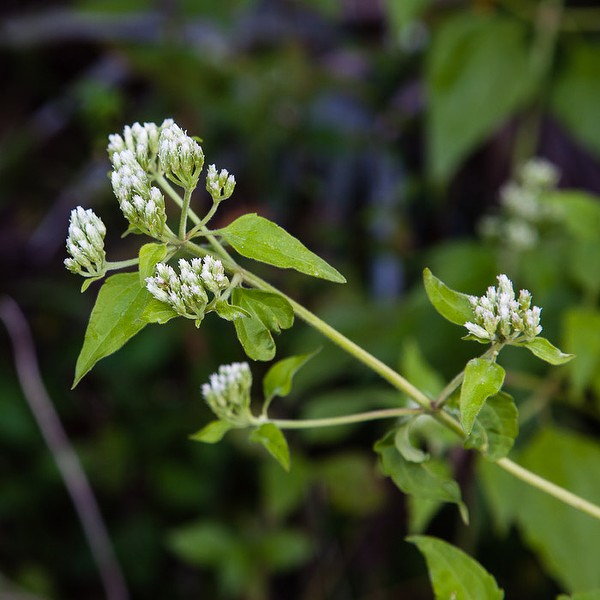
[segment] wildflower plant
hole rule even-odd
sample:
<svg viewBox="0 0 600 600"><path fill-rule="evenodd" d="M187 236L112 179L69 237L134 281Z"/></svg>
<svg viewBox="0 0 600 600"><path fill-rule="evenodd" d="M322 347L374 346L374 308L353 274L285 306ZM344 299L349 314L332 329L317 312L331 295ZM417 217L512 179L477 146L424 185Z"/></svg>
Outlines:
<svg viewBox="0 0 600 600"><path fill-rule="evenodd" d="M441 425L454 435L455 444L476 451L519 479L600 520L599 507L534 474L507 458L518 433L518 410L512 397L503 390L505 371L497 359L505 346L516 346L555 366L572 359L542 336L541 308L533 304L532 294L525 289L516 293L512 280L502 273L481 297L454 291L425 268L424 285L429 300L442 317L467 330L464 338L487 346L481 355L473 359L435 395L427 393L238 262L237 256L342 284L344 276L275 223L255 214L244 214L219 230L207 227L222 202L234 194L235 178L226 170L209 165L204 186L212 202L202 217L192 205L192 194L199 185L205 158L200 143L168 118L161 125L137 123L109 137L108 153L113 166L111 184L131 233L143 234L153 239L141 246L137 256L122 262L107 262L103 242L106 228L93 212L79 207L72 212L68 235L66 268L91 282L116 269L136 267L136 271L115 274L107 278L99 291L76 366L74 386L102 359L120 348L148 324L163 324L176 317L191 319L198 328L209 313L229 322L250 361L272 361L276 354L275 335L292 327L297 316L398 390L398 406L363 413L308 420L273 419L269 412L272 401L291 392L295 374L315 353L288 357L272 363L262 382L262 409L255 414L251 409L253 393L251 368L246 361L221 366L198 391L217 417L192 436L194 440L215 444L231 429L250 429L250 440L261 444L286 469L290 469L290 453L283 430L321 427L391 418L393 426L374 446L382 469L404 493L416 498L456 504L465 522L469 516L458 484L438 466L448 459L448 445L435 443L426 453L413 445L409 431L424 420ZM555 181L554 173L542 164L533 164L521 173L522 183L529 191L545 189ZM179 221L172 228L167 222L165 204L167 199L180 208ZM418 545L427 543L424 538L413 539Z"/></svg>

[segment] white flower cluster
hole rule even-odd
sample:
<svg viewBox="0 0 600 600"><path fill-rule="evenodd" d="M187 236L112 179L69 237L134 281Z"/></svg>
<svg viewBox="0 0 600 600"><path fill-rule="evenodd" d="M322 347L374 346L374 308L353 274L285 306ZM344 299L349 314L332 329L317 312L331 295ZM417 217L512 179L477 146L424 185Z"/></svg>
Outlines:
<svg viewBox="0 0 600 600"><path fill-rule="evenodd" d="M203 258L195 258L190 261L181 258L178 263L179 271L179 276L173 267L164 263L157 263L155 271L155 276L146 278L146 286L149 292L158 300L167 304L180 315L195 320L197 325L201 322L209 302L207 290L211 292L217 300L230 283L226 276L221 261L213 259L210 255Z"/></svg>
<svg viewBox="0 0 600 600"><path fill-rule="evenodd" d="M555 218L554 212L540 200L541 196L553 188L557 183L559 176L557 169L545 159L535 158L524 164L519 171L517 181L510 182L501 189L500 194L501 214L488 216L483 219L481 225L481 232L486 237L499 239L506 247L518 250L526 250L535 246L538 242L540 225Z"/></svg>
<svg viewBox="0 0 600 600"><path fill-rule="evenodd" d="M206 181L206 188L215 203L228 199L233 193L236 184L235 177L223 168L219 173L214 164L208 167Z"/></svg>
<svg viewBox="0 0 600 600"><path fill-rule="evenodd" d="M201 146L176 124L171 120L167 120L161 125L158 153L160 168L171 181L184 188L189 190L196 187L204 162L204 154Z"/></svg>
<svg viewBox="0 0 600 600"><path fill-rule="evenodd" d="M134 154L135 158L142 168L147 171L155 168L158 151L159 143L160 128L154 123L145 123L142 125L137 122L130 126L125 126L123 132L123 136L116 134L109 135L108 155L111 160L114 154L125 150L129 150Z"/></svg>
<svg viewBox="0 0 600 600"><path fill-rule="evenodd" d="M483 297L469 296L474 315L474 322L468 322L464 324L468 331L479 340L486 342L508 342L513 341L520 337L530 340L536 337L542 330L540 323L540 317L541 309L536 306L531 307L532 296L528 290L521 290L517 299L510 279L506 275L502 274L497 277L498 287L490 286Z"/></svg>
<svg viewBox="0 0 600 600"><path fill-rule="evenodd" d="M123 214L132 226L151 236L160 238L165 230L166 222L165 202L162 194L158 188L151 186L150 177L137 159L135 152L128 148L120 151L114 151L111 156L114 169L111 176L111 182Z"/></svg>
<svg viewBox="0 0 600 600"><path fill-rule="evenodd" d="M67 250L71 257L64 260L65 267L72 272L87 277L101 276L105 273L106 259L104 248L104 239L106 232L105 226L101 219L90 209L86 210L79 206L71 211L68 235L66 242Z"/></svg>
<svg viewBox="0 0 600 600"><path fill-rule="evenodd" d="M247 425L253 420L250 411L250 393L252 382L252 377L248 362L237 362L229 365L220 366L218 372L211 375L208 383L202 385L202 395L213 412L221 419L235 425Z"/></svg>

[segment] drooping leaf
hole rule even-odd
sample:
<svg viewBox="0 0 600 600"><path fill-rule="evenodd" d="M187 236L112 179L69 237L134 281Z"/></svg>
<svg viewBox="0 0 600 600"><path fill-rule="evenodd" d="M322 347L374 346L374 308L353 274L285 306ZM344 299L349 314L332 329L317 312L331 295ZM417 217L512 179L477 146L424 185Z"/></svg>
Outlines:
<svg viewBox="0 0 600 600"><path fill-rule="evenodd" d="M421 463L430 459L429 455L421 449L414 446L410 437L410 429L415 420L409 420L396 429L394 437L394 445L403 458L410 462Z"/></svg>
<svg viewBox="0 0 600 600"><path fill-rule="evenodd" d="M219 317L224 319L228 321L234 321L238 319L250 317L250 313L246 310L238 306L232 305L224 301L220 301L215 304L215 311Z"/></svg>
<svg viewBox="0 0 600 600"><path fill-rule="evenodd" d="M288 444L281 430L272 423L266 423L253 430L249 437L250 441L262 444L266 449L279 463L286 471L289 471L290 465L290 456Z"/></svg>
<svg viewBox="0 0 600 600"><path fill-rule="evenodd" d="M464 325L464 323L473 319L473 312L469 300L469 296L451 289L440 280L427 268L423 272L423 276L426 293L431 303L440 315L452 323L460 325Z"/></svg>
<svg viewBox="0 0 600 600"><path fill-rule="evenodd" d="M164 260L167 254L167 249L166 244L149 243L142 246L139 251L139 270L140 286L146 286L145 279L154 275L156 265L160 262Z"/></svg>
<svg viewBox="0 0 600 600"><path fill-rule="evenodd" d="M461 423L466 433L470 435L475 420L487 398L499 392L504 381L505 371L501 366L494 362L476 357L468 362L464 371L464 377L460 393L460 415Z"/></svg>
<svg viewBox="0 0 600 600"><path fill-rule="evenodd" d="M121 273L109 277L99 291L86 331L83 345L76 366L73 387L88 373L99 360L113 353L124 345L130 339L142 330L147 323L142 317L145 309L151 298L150 292L140 286L138 273Z"/></svg>
<svg viewBox="0 0 600 600"><path fill-rule="evenodd" d="M464 158L489 136L517 109L524 104L535 86L530 70L526 42L527 30L514 20L492 15L461 14L455 18L447 20L437 29L426 65L426 82L429 99L427 130L430 172L436 181L443 183L451 176Z"/></svg>
<svg viewBox="0 0 600 600"><path fill-rule="evenodd" d="M504 392L500 392L487 399L476 418L470 436L465 443L465 448L477 449L489 460L495 461L508 455L518 434L518 412L513 399L510 395Z"/></svg>
<svg viewBox="0 0 600 600"><path fill-rule="evenodd" d="M241 256L282 268L291 268L308 275L339 283L345 283L345 278L334 268L325 261L309 250L298 240L276 224L253 213L241 216L226 227L217 231Z"/></svg>
<svg viewBox="0 0 600 600"><path fill-rule="evenodd" d="M466 507L462 501L460 489L455 481L442 475L441 470L436 469L436 462L432 459L426 462L416 463L405 460L395 447L393 437L388 435L376 443L374 449L379 454L381 467L384 474L390 477L402 492L421 498L457 504L463 520L468 523L468 513Z"/></svg>
<svg viewBox="0 0 600 600"><path fill-rule="evenodd" d="M106 275L98 275L100 276L90 277L85 279L81 287L81 293L85 292L89 287L90 285L96 281L100 280Z"/></svg>
<svg viewBox="0 0 600 600"><path fill-rule="evenodd" d="M556 366L564 364L570 361L574 358L574 354L568 354L564 353L559 349L553 345L546 339L542 337L537 337L530 341L523 341L514 343L514 345L526 348L534 355L548 363Z"/></svg>
<svg viewBox="0 0 600 600"><path fill-rule="evenodd" d="M558 118L570 131L578 141L600 156L600 124L598 120L597 98L600 97L600 75L599 71L600 57L600 44L591 44L581 40L573 40L567 47L566 57L562 69L558 74L551 95L551 109Z"/></svg>
<svg viewBox="0 0 600 600"><path fill-rule="evenodd" d="M304 364L319 352L319 348L315 352L289 357L278 361L271 366L267 372L263 380L263 390L265 401L270 402L274 396L285 397L291 392L293 377Z"/></svg>
<svg viewBox="0 0 600 600"><path fill-rule="evenodd" d="M271 332L279 333L281 329L286 329L292 326L294 318L293 309L287 300L282 296L278 294L258 290L239 288L234 288L232 295L233 304L240 307L249 313L249 317L235 320L234 324L238 338L248 356L255 360L269 361L274 357L276 349L274 340Z"/></svg>
<svg viewBox="0 0 600 600"><path fill-rule="evenodd" d="M175 317L180 316L171 307L155 298L151 298L148 302L142 314L142 319L147 323L153 323L164 324Z"/></svg>
<svg viewBox="0 0 600 600"><path fill-rule="evenodd" d="M494 578L475 560L461 550L440 539L428 536L409 536L406 541L414 543L425 557L436 600L500 600L504 599L504 593L498 586Z"/></svg>
<svg viewBox="0 0 600 600"><path fill-rule="evenodd" d="M191 440L212 444L219 442L230 429L232 429L232 425L224 421L218 420L213 420L196 433L190 436Z"/></svg>

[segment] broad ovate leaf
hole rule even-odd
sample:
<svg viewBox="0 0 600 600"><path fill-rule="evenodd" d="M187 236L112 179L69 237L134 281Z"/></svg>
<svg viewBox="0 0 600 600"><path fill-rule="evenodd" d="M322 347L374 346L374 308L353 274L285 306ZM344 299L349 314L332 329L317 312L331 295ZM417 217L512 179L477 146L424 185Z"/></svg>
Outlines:
<svg viewBox="0 0 600 600"><path fill-rule="evenodd" d="M505 392L500 392L487 399L476 418L470 436L465 443L465 448L478 450L489 460L495 461L508 455L518 434L518 412L513 398Z"/></svg>
<svg viewBox="0 0 600 600"><path fill-rule="evenodd" d="M217 232L242 256L282 268L290 268L309 275L338 283L345 283L345 278L334 268L307 248L298 240L276 224L253 213L241 216L226 227L221 229Z"/></svg>
<svg viewBox="0 0 600 600"><path fill-rule="evenodd" d="M480 358L476 358L469 361L465 367L459 402L461 423L467 435L470 435L475 420L487 398L499 392L504 381L505 371L501 366L494 362Z"/></svg>
<svg viewBox="0 0 600 600"><path fill-rule="evenodd" d="M271 366L267 372L263 380L263 389L265 401L270 402L275 396L284 397L288 395L292 388L293 377L304 364L314 356L320 349L314 352L305 354L288 357L278 361Z"/></svg>
<svg viewBox="0 0 600 600"><path fill-rule="evenodd" d="M148 303L152 297L144 287L140 286L138 273L121 273L109 277L101 288L92 311L86 331L83 345L76 366L73 387L88 373L99 360L113 353L123 346L127 341L142 330L147 323L142 316Z"/></svg>
<svg viewBox="0 0 600 600"><path fill-rule="evenodd" d="M431 303L440 315L452 323L460 325L464 325L464 323L473 319L473 313L468 295L451 289L433 274L427 267L423 272L423 276L426 293Z"/></svg>
<svg viewBox="0 0 600 600"><path fill-rule="evenodd" d="M500 600L504 599L504 593L498 586L494 578L475 560L461 550L442 540L432 537L431 536L408 536L407 541L415 544L424 556L427 563L430 578L434 591L436 600Z"/></svg>
<svg viewBox="0 0 600 600"><path fill-rule="evenodd" d="M286 471L289 471L290 465L290 454L287 442L282 432L278 427L271 423L266 423L252 431L249 437L250 441L262 444L266 449Z"/></svg>

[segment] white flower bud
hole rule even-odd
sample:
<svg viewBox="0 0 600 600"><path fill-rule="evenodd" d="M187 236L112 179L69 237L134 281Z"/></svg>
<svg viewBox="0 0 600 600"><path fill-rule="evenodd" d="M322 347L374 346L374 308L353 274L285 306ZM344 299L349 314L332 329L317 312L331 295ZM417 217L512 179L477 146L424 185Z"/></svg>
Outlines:
<svg viewBox="0 0 600 600"><path fill-rule="evenodd" d="M211 375L208 382L202 386L202 394L208 405L218 418L237 426L244 426L250 424L253 420L250 410L250 393L252 382L252 377L248 362L239 362L220 366L218 372Z"/></svg>
<svg viewBox="0 0 600 600"><path fill-rule="evenodd" d="M201 277L206 287L216 295L229 286L229 281L225 274L221 261L213 259L209 254L203 258L203 265L201 273Z"/></svg>
<svg viewBox="0 0 600 600"><path fill-rule="evenodd" d="M229 198L233 193L236 184L235 177L228 172L227 170L223 169L218 173L214 164L208 167L206 181L206 188L215 202L220 202Z"/></svg>
<svg viewBox="0 0 600 600"><path fill-rule="evenodd" d="M88 277L102 276L106 269L106 255L104 249L104 238L107 230L101 219L90 209L86 210L79 206L71 212L70 221L66 246L71 258L65 259L64 263L67 269L75 273Z"/></svg>
<svg viewBox="0 0 600 600"><path fill-rule="evenodd" d="M204 162L204 156L201 146L171 120L163 123L160 133L158 149L158 154L160 167L167 177L177 184L186 189L193 189L197 184Z"/></svg>

